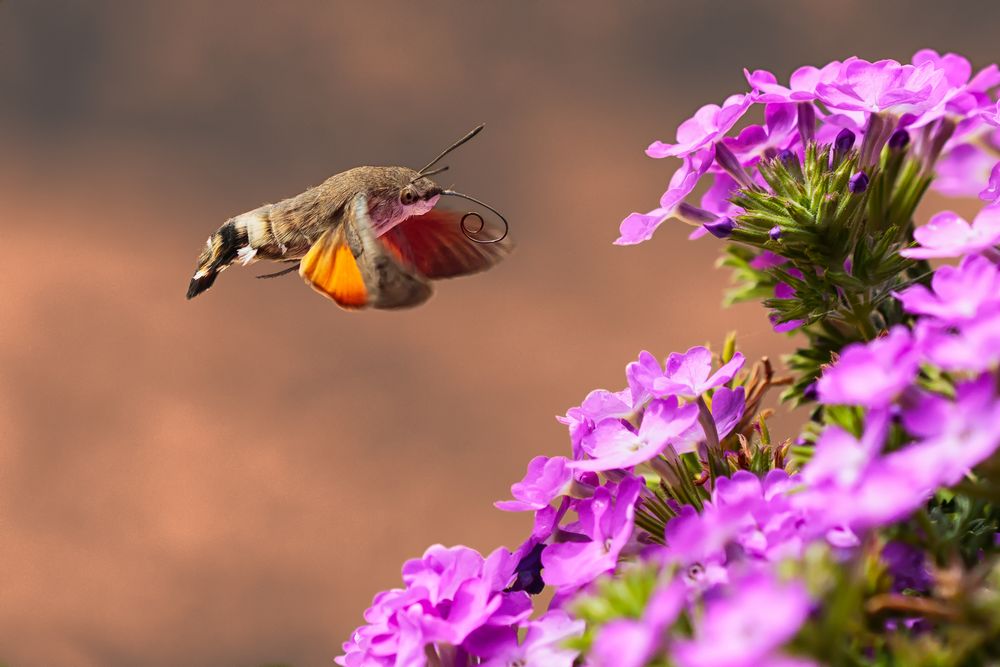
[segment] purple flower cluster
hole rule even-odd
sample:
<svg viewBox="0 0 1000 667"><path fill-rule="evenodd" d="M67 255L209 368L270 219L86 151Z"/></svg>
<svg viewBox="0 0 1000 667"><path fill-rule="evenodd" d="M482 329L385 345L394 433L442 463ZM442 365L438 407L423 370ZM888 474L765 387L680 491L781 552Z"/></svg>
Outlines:
<svg viewBox="0 0 1000 667"><path fill-rule="evenodd" d="M337 664L347 666L542 666L817 667L844 644L851 664L898 664L892 651L914 633L934 631L921 613L952 620L968 612L947 606L964 588L953 583L961 560L985 559L1000 517L984 500L957 499L971 484L980 484L976 498L997 498L989 475L1000 476L1000 206L1000 103L996 98L1000 70L993 65L976 74L961 56L921 50L909 64L853 59L794 71L787 86L767 71L746 72L751 91L702 108L678 129L675 143L654 142L647 153L683 161L657 211L632 215L622 223L620 245L645 241L665 218L677 216L722 239L733 235L742 213L730 198L740 188L766 200L771 183L755 165L787 154L802 157L810 146L821 170L814 143L829 144L831 163L843 159L840 184L853 197L882 185L880 170L892 169L891 151L912 150L910 168L926 174L904 186L921 192L929 183L950 194L976 194L988 203L970 223L948 211L913 229L910 209L899 225L851 227L864 252L841 253L821 268L772 251L799 233L799 244L824 242L780 223L756 228L762 243L740 257L748 271L774 271L772 308L778 311L810 290L846 305L796 361L805 370L798 380L818 403L796 444L772 441L761 397L774 382L769 362L752 365L729 343L719 359L703 346L668 355L663 363L647 351L626 366L622 391L595 390L558 420L569 429L568 455L534 458L499 510L533 513L531 533L513 552L500 548L485 558L469 548L436 546L403 566L403 587L378 594ZM953 562L945 601L938 599L935 562ZM754 105L763 105L764 124L733 130ZM712 180L698 207L684 201L703 176ZM791 330L806 322L790 307L774 329ZM947 537L934 526L936 510L949 512ZM534 610L531 595L551 591L547 609ZM822 636L832 627L843 633L864 630L849 641ZM894 243L881 243L880 233L908 225ZM878 626L897 634L892 641L871 639ZM922 259L957 259L932 271ZM999 604L968 619L1000 614Z"/></svg>
<svg viewBox="0 0 1000 667"><path fill-rule="evenodd" d="M925 391L916 382L922 353L919 341L905 328L870 343L847 349L819 383L821 400L868 408L867 428L859 439L838 426L828 426L819 438L812 458L799 474L775 468L763 476L741 470L716 480L710 495L699 506L672 504L675 515L656 536L636 525L636 508L656 496L644 478L665 472L664 463L705 451L713 424L716 438L725 438L744 414L743 386L731 386L744 361L739 355L715 369L705 347L669 356L663 367L647 352L625 369L630 388L620 392L594 391L562 420L569 428L574 456L533 458L523 479L511 487L514 500L497 502L501 510L535 512L534 530L514 554L501 548L486 558L466 547L431 547L422 559L408 562L402 570L406 587L379 594L337 664L353 667L368 665L426 665L429 654L442 665L572 665L580 652L566 646L566 640L583 635L584 623L569 616L567 604L603 575L616 572L627 562L652 564L667 574L640 618L611 621L597 631L586 664L640 666L665 651L684 667L807 667L816 663L784 653L780 648L799 631L815 604L801 583L781 579L777 566L800 558L815 541L841 551L857 547L862 532L902 519L920 507L936 488L954 484L1000 445L1000 402L993 374L983 373L957 385L953 399ZM974 256L957 269L943 267L932 291L913 290L908 300L952 323L975 321L979 312L995 312L996 293L987 294L956 310L943 307L941 284L964 281L991 286L985 277L966 278L962 272L991 270L991 280L1000 280L994 264ZM538 592L544 584L555 591L550 611L533 621L527 591ZM916 564L904 568L902 547L896 546L885 555L903 582L917 577ZM894 418L909 437L907 446L886 452L887 433ZM670 632L674 622L682 615L699 619L691 636ZM710 421L699 419L710 401ZM770 610L762 624L760 608Z"/></svg>
<svg viewBox="0 0 1000 667"><path fill-rule="evenodd" d="M568 597L600 575L615 569L622 552L637 549L633 539L635 504L650 493L639 474L641 466L653 474L667 460L705 447L709 439L716 442L730 433L744 413L744 389L727 387L745 360L739 353L713 372L711 354L705 347L695 347L682 354L671 354L663 367L647 351L625 369L629 387L618 394L600 390L591 393L581 406L570 409L563 421L569 428L573 449L573 459L534 459L524 479L511 488L516 500L496 503L503 510L536 510L536 527L541 523L551 532L544 536L538 529L529 541L532 546L548 539L541 560L543 581L556 589L557 600ZM560 502L555 524L549 522L551 502ZM576 513L577 520L558 525L568 512ZM541 508L524 501L530 497L547 503ZM711 409L703 400L711 392ZM698 418L705 413L707 421Z"/></svg>
<svg viewBox="0 0 1000 667"><path fill-rule="evenodd" d="M857 145L861 153L861 169L873 167L886 144L901 148L909 143L929 171L935 166L943 176L935 184L944 194L977 195L990 203L1000 200L1000 103L997 99L1000 71L994 64L973 75L969 61L958 55L921 50L908 65L891 60L872 62L857 58L832 62L821 68L804 66L793 72L787 85L781 84L773 73L761 70L745 73L751 91L728 97L721 105L707 104L678 127L675 143L654 141L645 152L652 158L674 157L682 160L657 208L647 213L632 213L622 221L617 245L630 245L649 240L658 226L667 219L677 218L711 231L720 224L732 226L732 218L742 212L729 201L735 190L746 185L766 186L751 170L761 159L789 152L802 156L807 142L814 141L847 150ZM764 125L750 125L729 136L745 115L757 105L763 105ZM710 180L708 188L697 206L685 201L704 177ZM861 171L856 182L867 184L868 176Z"/></svg>
<svg viewBox="0 0 1000 667"><path fill-rule="evenodd" d="M1000 445L1000 403L996 375L1000 358L1000 267L982 255L967 255L958 266L943 265L934 274L930 288L917 284L897 294L903 309L918 316L913 331L900 326L870 343L849 345L817 383L820 402L856 406L868 409L866 430L859 440L835 425L828 428L817 443L815 453L801 475L809 483L799 502L816 507L828 521L857 529L889 523L914 512L936 489L957 484L972 468L992 456ZM956 377L948 396L921 384L921 367L945 369ZM905 445L885 452L885 443L891 421L895 420L907 437ZM849 504L835 501L851 497Z"/></svg>
<svg viewBox="0 0 1000 667"><path fill-rule="evenodd" d="M665 530L666 545L661 556L665 561L683 568L688 586L697 591L705 591L729 581L734 571L758 570L758 566L800 555L813 530L804 511L791 502L788 492L802 486L802 480L781 470L772 470L763 480L748 471L738 471L730 478L719 478L710 501L705 503L700 513L690 506L683 507L679 515L668 523Z"/></svg>
<svg viewBox="0 0 1000 667"><path fill-rule="evenodd" d="M744 389L727 387L744 363L741 353L713 371L712 355L705 347L695 347L684 354L672 354L662 366L646 352L626 370L629 388L621 392L595 391L561 420L569 426L574 457L535 457L523 479L510 488L514 499L496 503L501 510L535 512L533 533L514 554L500 548L485 559L470 548L431 547L421 560L409 561L402 570L406 587L379 594L365 615L368 625L358 629L338 663L350 667L369 665L424 665L428 653L444 664L467 664L471 658L489 664L511 664L504 661L542 656L553 662L528 662L540 665L571 664L577 653L562 648L551 638L578 635L582 628L557 608L603 574L614 571L623 557L635 555L645 547L636 541L635 510L642 497L652 496L638 470L642 465L652 472L664 458L704 448L709 436L716 442L730 433L744 413ZM541 583L555 590L554 610L538 621L529 621L531 606L526 591L538 592ZM517 643L517 629L526 629L525 642ZM702 424L700 404L705 406L710 420Z"/></svg>
<svg viewBox="0 0 1000 667"><path fill-rule="evenodd" d="M919 169L908 177L934 179L932 186L950 195L977 194L989 204L971 226L953 213L943 214L916 234L919 246L905 255L914 258L952 256L994 244L1000 234L992 226L1000 185L1000 131L997 127L996 89L1000 83L1000 71L993 65L973 76L969 62L954 54L940 55L932 51L920 51L909 65L887 60L873 63L854 58L820 68L804 67L793 73L788 86L779 84L775 75L765 71L746 72L751 92L730 97L720 106L708 105L679 127L677 143L654 142L646 152L653 157L680 157L683 161L656 211L630 214L623 222L617 244L626 245L648 240L658 225L672 216L698 226L691 238L708 233L725 239L738 229L745 211L733 201L738 191L767 191L771 185L755 168L764 158L802 162L811 143L832 146L832 164L837 164L853 147L859 151L858 168L844 188L855 195L866 191L885 147L892 153L907 152ZM776 332L793 331L809 320L775 312L771 319ZM764 124L734 129L744 115L756 105L763 105ZM783 281L773 285L775 300L795 297L796 289ZM710 182L698 205L687 200L703 177ZM787 230L777 223L767 233L775 249Z"/></svg>
<svg viewBox="0 0 1000 667"><path fill-rule="evenodd" d="M345 655L337 659L338 664L350 667L382 665L410 666L425 665L429 654L457 664L465 664L470 656L487 659L515 652L543 651L542 647L527 643L518 646L514 628L531 614L532 608L527 592L506 590L513 579L517 561L514 555L503 549L498 549L485 559L477 552L465 547L446 548L437 544L429 548L422 558L409 561L403 566L404 589L394 589L378 594L364 616L368 624L358 629L350 641L344 644ZM562 637L570 630L562 624L551 622L536 627L534 642L552 644L552 632ZM572 654L564 664L572 664Z"/></svg>

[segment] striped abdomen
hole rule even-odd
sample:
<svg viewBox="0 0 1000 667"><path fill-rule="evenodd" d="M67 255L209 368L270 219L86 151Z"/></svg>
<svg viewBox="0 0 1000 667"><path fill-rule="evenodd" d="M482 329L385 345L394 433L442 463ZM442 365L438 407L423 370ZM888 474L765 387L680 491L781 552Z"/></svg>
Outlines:
<svg viewBox="0 0 1000 667"><path fill-rule="evenodd" d="M260 259L279 260L299 260L308 250L311 241L292 225L272 219L273 205L266 205L231 219L222 225L208 240L198 259L198 268L191 280L187 294L190 299L211 287L219 273L236 261L245 265Z"/></svg>

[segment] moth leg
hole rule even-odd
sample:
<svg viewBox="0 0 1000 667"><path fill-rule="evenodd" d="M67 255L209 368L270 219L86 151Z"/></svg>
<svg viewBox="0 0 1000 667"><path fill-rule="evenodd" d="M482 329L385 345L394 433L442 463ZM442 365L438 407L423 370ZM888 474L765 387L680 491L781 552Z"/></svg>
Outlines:
<svg viewBox="0 0 1000 667"><path fill-rule="evenodd" d="M294 262L294 266L275 272L256 276L257 279L269 279L283 276L298 270L300 260L286 260L286 262Z"/></svg>

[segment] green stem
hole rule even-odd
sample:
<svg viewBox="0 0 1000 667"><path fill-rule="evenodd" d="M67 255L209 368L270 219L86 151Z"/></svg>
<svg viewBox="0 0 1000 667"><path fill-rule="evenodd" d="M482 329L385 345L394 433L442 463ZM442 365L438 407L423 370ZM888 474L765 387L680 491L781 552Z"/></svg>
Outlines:
<svg viewBox="0 0 1000 667"><path fill-rule="evenodd" d="M870 316L871 312L871 308L864 308L853 295L849 293L844 293L850 307L850 311L853 320L857 325L864 340L868 341L872 340L877 336L877 332L871 322Z"/></svg>

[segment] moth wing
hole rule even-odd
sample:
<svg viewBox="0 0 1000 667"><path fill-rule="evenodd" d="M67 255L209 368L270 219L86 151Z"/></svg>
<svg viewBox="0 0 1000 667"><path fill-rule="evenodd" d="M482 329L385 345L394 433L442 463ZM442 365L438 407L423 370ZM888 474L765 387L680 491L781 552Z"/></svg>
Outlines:
<svg viewBox="0 0 1000 667"><path fill-rule="evenodd" d="M427 279L376 238L376 233L368 212L367 200L364 194L359 194L349 203L340 227L327 231L314 243L300 264L300 274L314 289L331 298L341 307L355 309L370 306L382 309L395 309L416 306L426 301L433 291Z"/></svg>
<svg viewBox="0 0 1000 667"><path fill-rule="evenodd" d="M310 286L319 293L333 300L341 307L347 309L361 309L369 304L368 289L356 259L345 238L343 227L325 231L302 259L299 266L299 273Z"/></svg>
<svg viewBox="0 0 1000 667"><path fill-rule="evenodd" d="M386 245L403 261L413 267L427 278L436 279L448 278L471 274L489 269L511 253L514 244L508 238L496 243L478 243L471 240L463 233L461 226L461 214L453 211L434 209L422 215L410 217L384 234L380 239Z"/></svg>

